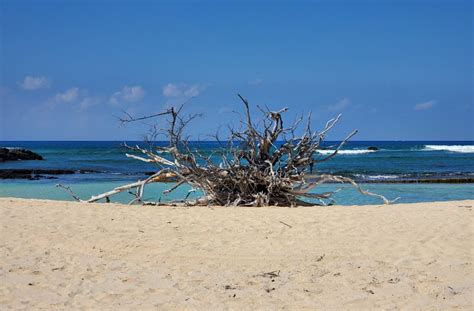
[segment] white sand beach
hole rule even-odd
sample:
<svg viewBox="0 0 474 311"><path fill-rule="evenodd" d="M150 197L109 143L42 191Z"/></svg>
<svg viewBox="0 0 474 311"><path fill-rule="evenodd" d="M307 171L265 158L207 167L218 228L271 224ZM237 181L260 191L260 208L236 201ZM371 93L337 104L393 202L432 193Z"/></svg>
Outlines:
<svg viewBox="0 0 474 311"><path fill-rule="evenodd" d="M382 206L345 206L288 208L156 207L132 206L2 198L0 202L0 309L77 309L118 310L143 309L178 310L335 309L472 309L474 293L473 254L473 214L474 200Z"/></svg>

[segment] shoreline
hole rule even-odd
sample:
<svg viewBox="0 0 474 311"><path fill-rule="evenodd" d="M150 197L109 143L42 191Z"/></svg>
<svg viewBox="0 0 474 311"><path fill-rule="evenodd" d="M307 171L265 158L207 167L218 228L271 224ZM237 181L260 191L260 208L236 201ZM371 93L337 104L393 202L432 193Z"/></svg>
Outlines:
<svg viewBox="0 0 474 311"><path fill-rule="evenodd" d="M474 199L465 199L430 201L401 203L385 204L381 203L367 204L359 204L345 205L339 204L331 205L297 206L293 207L279 206L265 206L261 207L249 206L216 206L212 205L206 206L186 206L167 204L164 201L157 205L147 204L136 204L130 205L126 203L116 202L109 202L109 203L100 201L91 203L81 202L74 200L48 199L33 198L7 197L0 197L0 208L4 208L3 204L10 202L16 204L38 203L47 205L51 203L56 206L59 203L66 203L66 207L70 208L69 204L72 204L84 207L96 207L98 208L106 206L114 207L145 208L165 208L201 209L274 209L306 209L329 208L355 208L359 207L368 208L379 207L377 208L400 206L414 206L421 205L424 207L428 207L424 205L431 205L435 206L442 205L451 205L467 203L469 205L474 209Z"/></svg>
<svg viewBox="0 0 474 311"><path fill-rule="evenodd" d="M0 179L6 182L18 180L29 180L60 179L56 176L69 175L82 175L86 174L113 175L119 174L122 176L127 176L134 175L137 177L145 178L156 173L154 171L123 173L102 171L94 169L54 168L43 169L29 168L0 168ZM340 174L342 176L351 178L358 183L379 184L430 183L464 184L469 184L474 183L474 177L472 177L472 173L466 173L464 174L458 174L454 176L438 174L433 174L432 177L407 177L403 176L391 178L378 178L374 179L354 176L353 174ZM176 178L168 178L163 182L176 182ZM308 179L314 178L314 175L309 174ZM329 185L335 182L327 182Z"/></svg>
<svg viewBox="0 0 474 311"><path fill-rule="evenodd" d="M252 308L325 309L409 308L413 309L448 308L471 309L474 291L472 241L474 200L403 204L288 208L278 207L192 207L130 206L118 204L82 204L76 202L28 199L0 198L1 231L0 304L13 308L145 308L178 309Z"/></svg>

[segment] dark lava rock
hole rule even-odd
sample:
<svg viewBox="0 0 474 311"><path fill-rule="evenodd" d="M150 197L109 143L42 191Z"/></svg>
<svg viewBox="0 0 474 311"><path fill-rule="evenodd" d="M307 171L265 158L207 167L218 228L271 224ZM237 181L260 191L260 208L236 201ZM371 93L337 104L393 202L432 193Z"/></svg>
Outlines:
<svg viewBox="0 0 474 311"><path fill-rule="evenodd" d="M380 149L378 147L370 146L366 149L368 150L377 151Z"/></svg>
<svg viewBox="0 0 474 311"><path fill-rule="evenodd" d="M33 152L29 150L23 149L18 149L0 148L0 162L12 161L21 160L43 160L42 156Z"/></svg>
<svg viewBox="0 0 474 311"><path fill-rule="evenodd" d="M0 169L0 179L27 179L31 180L46 179L56 179L58 178L50 175L66 175L78 173L82 174L87 173L93 173L98 171L86 169L77 170L63 169Z"/></svg>

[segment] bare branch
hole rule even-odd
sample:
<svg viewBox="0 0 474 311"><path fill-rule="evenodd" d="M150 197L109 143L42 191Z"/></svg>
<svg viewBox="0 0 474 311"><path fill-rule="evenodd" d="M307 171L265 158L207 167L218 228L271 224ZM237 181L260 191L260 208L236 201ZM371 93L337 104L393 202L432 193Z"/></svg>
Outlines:
<svg viewBox="0 0 474 311"><path fill-rule="evenodd" d="M306 173L313 173L314 164L331 159L357 133L356 129L337 145L332 153L324 157L318 157L322 142L328 133L340 120L340 114L327 122L323 130L319 133L311 130L311 114L308 115L306 126L302 135L298 136L296 132L304 116L298 119L289 127L284 127L283 114L287 112L287 108L273 111L266 107L258 107L263 114L263 119L258 122L253 122L248 101L239 94L238 96L244 105L245 116L240 121L241 128L237 129L229 127L230 136L226 143L222 142L217 134L213 136L218 143L219 148L215 150L196 150L184 132L187 127L199 114L183 116L183 105L171 108L163 112L149 116L134 118L128 114L120 121L127 122L140 121L164 115L168 116L168 127L164 129L152 128L149 138L149 148L145 149L138 146L125 146L130 152L125 155L133 159L156 165L161 169L157 172L144 180L117 187L107 192L92 197L87 200L82 200L68 187L60 186L77 200L83 202L96 202L121 192L128 192L134 196L130 203L154 204L151 202L144 202L143 197L146 185L152 183L173 180L177 183L162 193L167 194L186 184L192 187L183 200L167 202L171 204L232 206L233 205L250 206L276 205L281 206L316 205L330 205L334 203L333 195L339 190L321 193L313 192L314 188L326 182L349 183L362 194L376 197L389 204L395 201L363 189L354 181L347 177L316 173L311 181L307 180ZM159 133L163 133L169 140L168 146L152 147L152 143ZM188 196L198 190L203 194L200 198L188 201Z"/></svg>

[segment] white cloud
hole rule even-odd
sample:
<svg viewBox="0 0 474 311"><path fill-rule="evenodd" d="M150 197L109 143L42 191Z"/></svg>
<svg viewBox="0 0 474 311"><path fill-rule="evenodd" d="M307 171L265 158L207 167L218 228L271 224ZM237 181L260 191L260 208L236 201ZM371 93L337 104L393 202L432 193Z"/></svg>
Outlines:
<svg viewBox="0 0 474 311"><path fill-rule="evenodd" d="M163 87L163 95L166 97L178 97L182 95L182 91L181 90L177 85L172 83L169 83Z"/></svg>
<svg viewBox="0 0 474 311"><path fill-rule="evenodd" d="M425 102L416 104L414 107L414 110L427 110L433 108L433 107L436 103L436 101L432 100Z"/></svg>
<svg viewBox="0 0 474 311"><path fill-rule="evenodd" d="M195 97L199 95L201 91L201 87L198 85L193 85L184 91L185 98L186 97Z"/></svg>
<svg viewBox="0 0 474 311"><path fill-rule="evenodd" d="M328 106L328 109L332 111L339 111L343 110L348 107L351 103L351 100L348 98L344 98L342 99L336 103Z"/></svg>
<svg viewBox="0 0 474 311"><path fill-rule="evenodd" d="M98 104L102 101L102 98L98 97L85 97L81 100L80 105L81 110L84 110L92 106L94 106Z"/></svg>
<svg viewBox="0 0 474 311"><path fill-rule="evenodd" d="M166 97L181 97L188 98L195 97L202 93L207 87L207 85L197 84L190 85L184 84L179 84L169 83L163 87L163 95Z"/></svg>
<svg viewBox="0 0 474 311"><path fill-rule="evenodd" d="M36 90L50 87L50 83L49 79L43 76L36 77L30 76L26 76L23 81L20 85L24 90Z"/></svg>
<svg viewBox="0 0 474 311"><path fill-rule="evenodd" d="M69 103L77 100L79 96L79 88L77 87L72 87L61 93L57 93L54 98L55 102L61 103Z"/></svg>
<svg viewBox="0 0 474 311"><path fill-rule="evenodd" d="M143 99L146 93L143 87L141 86L124 86L121 91L115 92L110 98L110 103L116 105L120 103L121 102L137 102Z"/></svg>
<svg viewBox="0 0 474 311"><path fill-rule="evenodd" d="M104 102L104 97L102 96L89 95L88 90L75 87L71 87L63 92L59 92L53 97L46 101L45 106L49 109L53 109L60 104L70 104L70 107L78 107L81 111Z"/></svg>
<svg viewBox="0 0 474 311"><path fill-rule="evenodd" d="M126 86L122 89L122 93L123 99L129 102L135 102L141 100L145 96L145 92L143 88L140 86L136 86L130 87Z"/></svg>
<svg viewBox="0 0 474 311"><path fill-rule="evenodd" d="M114 105L118 105L119 103L119 101L115 95L117 93L113 93L115 94L111 96L109 100L110 104Z"/></svg>

